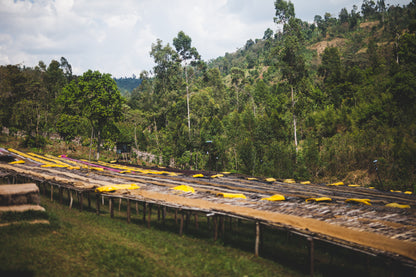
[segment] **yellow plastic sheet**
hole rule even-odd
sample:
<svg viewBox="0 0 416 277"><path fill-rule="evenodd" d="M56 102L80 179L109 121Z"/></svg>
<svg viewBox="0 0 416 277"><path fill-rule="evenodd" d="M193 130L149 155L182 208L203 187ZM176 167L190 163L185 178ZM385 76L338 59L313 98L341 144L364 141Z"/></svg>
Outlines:
<svg viewBox="0 0 416 277"><path fill-rule="evenodd" d="M409 194L409 195L413 193L410 191L406 191L403 193L408 194Z"/></svg>
<svg viewBox="0 0 416 277"><path fill-rule="evenodd" d="M399 208L403 208L401 209L406 208L410 208L410 205L406 205L395 203L390 203L385 205L386 207Z"/></svg>
<svg viewBox="0 0 416 277"><path fill-rule="evenodd" d="M371 200L369 199L363 199L353 198L349 198L351 199L346 199L345 202L361 203L367 205L371 205L370 201L371 203Z"/></svg>
<svg viewBox="0 0 416 277"><path fill-rule="evenodd" d="M267 177L266 182L274 182L277 180L274 178L268 178Z"/></svg>
<svg viewBox="0 0 416 277"><path fill-rule="evenodd" d="M304 201L307 202L312 201L319 202L331 202L332 200L331 198L327 197L322 197L318 198L309 198Z"/></svg>
<svg viewBox="0 0 416 277"><path fill-rule="evenodd" d="M352 185L348 185L348 187L362 187L360 185L350 184Z"/></svg>
<svg viewBox="0 0 416 277"><path fill-rule="evenodd" d="M171 189L181 191L185 192L188 192L195 193L195 191L193 187L186 185L182 185L178 186Z"/></svg>
<svg viewBox="0 0 416 277"><path fill-rule="evenodd" d="M226 193L220 193L216 194L219 196L223 196L225 198L241 198L246 199L246 196L242 194L238 194Z"/></svg>
<svg viewBox="0 0 416 277"><path fill-rule="evenodd" d="M131 190L134 189L139 189L140 187L136 184L120 184L118 185L110 185L99 187L94 190L97 192L112 192L118 190L127 189Z"/></svg>
<svg viewBox="0 0 416 277"><path fill-rule="evenodd" d="M263 198L260 200L276 201L282 201L286 200L284 196L279 194L276 194L267 198Z"/></svg>
<svg viewBox="0 0 416 277"><path fill-rule="evenodd" d="M217 175L212 175L211 178L217 178L225 176L222 174L215 174Z"/></svg>
<svg viewBox="0 0 416 277"><path fill-rule="evenodd" d="M191 177L197 178L201 178L205 176L202 174L196 174Z"/></svg>
<svg viewBox="0 0 416 277"><path fill-rule="evenodd" d="M9 164L22 164L26 162L23 160L16 160L18 161L9 162Z"/></svg>
<svg viewBox="0 0 416 277"><path fill-rule="evenodd" d="M345 184L342 182L337 182L335 183L329 184L326 186L341 186Z"/></svg>
<svg viewBox="0 0 416 277"><path fill-rule="evenodd" d="M291 184L296 183L294 179L286 179L282 182Z"/></svg>
<svg viewBox="0 0 416 277"><path fill-rule="evenodd" d="M399 190L390 190L390 192L401 193L403 192Z"/></svg>
<svg viewBox="0 0 416 277"><path fill-rule="evenodd" d="M252 181L258 180L258 179L253 177L249 177L249 178L246 179Z"/></svg>
<svg viewBox="0 0 416 277"><path fill-rule="evenodd" d="M302 181L301 184L306 185L307 184L311 184L311 182L309 181Z"/></svg>

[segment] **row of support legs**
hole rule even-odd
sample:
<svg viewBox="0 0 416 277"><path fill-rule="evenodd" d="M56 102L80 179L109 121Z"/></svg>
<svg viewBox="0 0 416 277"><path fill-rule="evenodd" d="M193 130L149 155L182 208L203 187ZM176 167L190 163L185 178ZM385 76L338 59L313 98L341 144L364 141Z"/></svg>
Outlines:
<svg viewBox="0 0 416 277"><path fill-rule="evenodd" d="M207 216L208 228L213 228L213 237L215 242L221 235L224 239L225 229L225 216L219 215ZM175 209L175 213L174 216L176 225L179 219L179 234L183 235L184 230L188 227L192 213L181 209ZM75 193L77 199L79 211L82 212L83 208L83 199L84 193L76 190L67 189L69 202L69 208L72 209L74 198L73 193ZM256 221L255 226L255 237L254 254L259 257L261 242L261 225L259 221ZM310 274L312 277L314 274L314 239L310 236L308 239L307 237L309 254ZM154 204L143 202L143 223L146 223L147 227L150 228L152 209ZM163 206L157 205L158 222L162 219L162 223L164 224L167 211L167 207ZM100 199L100 195L96 193L96 214L100 215L100 206L104 204L104 196L101 196L101 202ZM114 197L108 197L108 201L110 217L114 218ZM127 222L131 223L131 200L126 198L127 204L126 212L127 214ZM46 195L48 183L43 182L36 182L41 192ZM58 186L58 192L59 202L63 204L63 187ZM54 185L50 184L50 197L51 201L54 201ZM196 229L199 230L198 218L198 213L193 213ZM88 203L88 207L91 208L90 192L87 192ZM232 218L229 216L229 228L232 232ZM139 204L137 200L135 204L137 214L139 214ZM9 178L10 181L15 182L19 180L15 175L14 178ZM119 198L119 212L121 209L121 198ZM26 182L31 182L27 180L23 180Z"/></svg>

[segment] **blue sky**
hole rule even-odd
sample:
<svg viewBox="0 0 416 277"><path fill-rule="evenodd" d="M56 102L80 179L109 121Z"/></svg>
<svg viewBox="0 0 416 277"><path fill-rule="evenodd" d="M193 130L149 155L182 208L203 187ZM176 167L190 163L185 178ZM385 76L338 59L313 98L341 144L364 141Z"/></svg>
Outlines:
<svg viewBox="0 0 416 277"><path fill-rule="evenodd" d="M149 54L152 44L158 39L170 44L179 31L183 31L192 38L192 44L206 61L236 50L244 45L248 39L261 38L268 27L275 31L277 27L273 22L274 12L274 0L97 0L0 0L0 64L21 64L32 67L41 60L48 65L52 59L59 60L63 55L72 66L74 73L79 75L90 69L112 74L115 77L138 75L143 70L152 70L153 62ZM324 15L327 11L335 17L344 6L350 11L355 3L360 9L362 1L335 0L293 0L296 16L306 21L312 21L315 15ZM408 4L411 0L385 0L386 4L403 5Z"/></svg>

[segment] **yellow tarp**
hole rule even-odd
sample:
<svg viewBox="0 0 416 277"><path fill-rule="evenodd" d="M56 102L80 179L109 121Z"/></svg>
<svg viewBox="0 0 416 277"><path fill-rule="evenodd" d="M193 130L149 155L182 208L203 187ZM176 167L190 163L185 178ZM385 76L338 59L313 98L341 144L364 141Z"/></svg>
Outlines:
<svg viewBox="0 0 416 277"><path fill-rule="evenodd" d="M202 174L196 174L191 177L197 178L201 178L205 176Z"/></svg>
<svg viewBox="0 0 416 277"><path fill-rule="evenodd" d="M217 175L212 175L211 178L216 178L225 176L222 174L215 174Z"/></svg>
<svg viewBox="0 0 416 277"><path fill-rule="evenodd" d="M99 187L94 190L97 192L112 192L117 190L126 189L139 189L140 187L136 184L120 184L118 185L110 185Z"/></svg>
<svg viewBox="0 0 416 277"><path fill-rule="evenodd" d="M291 184L296 183L294 179L286 179L282 182Z"/></svg>
<svg viewBox="0 0 416 277"><path fill-rule="evenodd" d="M258 180L258 179L253 177L249 177L249 178L246 179L252 181Z"/></svg>
<svg viewBox="0 0 416 277"><path fill-rule="evenodd" d="M348 185L348 187L362 187L360 185L350 184L352 185Z"/></svg>
<svg viewBox="0 0 416 277"><path fill-rule="evenodd" d="M267 198L263 198L260 200L276 201L282 201L286 200L284 196L282 195L276 194Z"/></svg>
<svg viewBox="0 0 416 277"><path fill-rule="evenodd" d="M266 182L274 182L277 180L274 178L268 178L267 177Z"/></svg>
<svg viewBox="0 0 416 277"><path fill-rule="evenodd" d="M231 172L222 172L222 174L227 175L231 174Z"/></svg>
<svg viewBox="0 0 416 277"><path fill-rule="evenodd" d="M413 193L410 191L406 191L403 193L408 194L409 194L409 195Z"/></svg>
<svg viewBox="0 0 416 277"><path fill-rule="evenodd" d="M335 183L329 184L326 186L341 186L345 184L342 182L337 182Z"/></svg>
<svg viewBox="0 0 416 277"><path fill-rule="evenodd" d="M301 184L306 185L307 184L311 184L311 182L309 181L302 181Z"/></svg>
<svg viewBox="0 0 416 277"><path fill-rule="evenodd" d="M369 199L364 199L353 198L349 199L346 199L345 202L350 202L361 203L367 205L371 205L370 201L371 203L371 200Z"/></svg>
<svg viewBox="0 0 416 277"><path fill-rule="evenodd" d="M331 198L327 197L322 197L318 198L309 198L304 201L307 202L312 201L319 202L331 202L332 200Z"/></svg>
<svg viewBox="0 0 416 277"><path fill-rule="evenodd" d="M22 164L26 162L23 160L16 160L18 161L9 162L9 164Z"/></svg>
<svg viewBox="0 0 416 277"><path fill-rule="evenodd" d="M217 196L223 196L225 198L241 198L246 199L246 196L242 194L238 194L226 193L218 193Z"/></svg>
<svg viewBox="0 0 416 277"><path fill-rule="evenodd" d="M402 191L398 190L390 190L390 192L402 193Z"/></svg>
<svg viewBox="0 0 416 277"><path fill-rule="evenodd" d="M400 208L404 209L402 208L410 208L410 205L406 205L395 203L390 203L385 205L387 207Z"/></svg>
<svg viewBox="0 0 416 277"><path fill-rule="evenodd" d="M172 189L185 192L190 192L195 193L195 191L193 187L186 185L181 185L173 188Z"/></svg>

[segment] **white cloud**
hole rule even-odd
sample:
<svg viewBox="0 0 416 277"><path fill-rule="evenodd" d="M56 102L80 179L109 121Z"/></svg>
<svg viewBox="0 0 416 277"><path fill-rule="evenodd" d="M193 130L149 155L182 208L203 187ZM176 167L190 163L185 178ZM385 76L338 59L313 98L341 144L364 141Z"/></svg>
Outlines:
<svg viewBox="0 0 416 277"><path fill-rule="evenodd" d="M118 1L108 0L0 0L0 64L16 64L24 62L26 66L34 66L41 60L48 64L52 59L59 60L62 55L70 62L75 74L81 74L89 69L110 73L117 77L124 76L139 75L140 71L152 69L153 63L149 53L152 45L158 38L172 45L173 39L181 29L192 38L192 43L198 50L205 61L234 51L243 46L248 39L261 38L267 28L277 29L273 21L274 11L274 0L123 0ZM322 15L328 11L336 17L342 7L353 6L349 0L322 0L318 1L302 0L292 0L295 6L296 16L311 21L316 14ZM404 0L390 0L401 2L405 4ZM358 8L362 2L357 1Z"/></svg>

